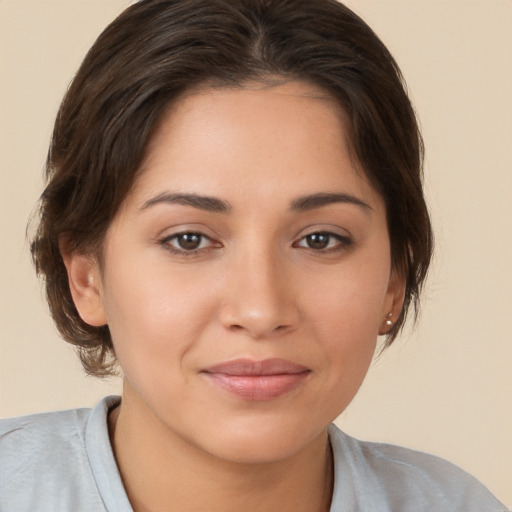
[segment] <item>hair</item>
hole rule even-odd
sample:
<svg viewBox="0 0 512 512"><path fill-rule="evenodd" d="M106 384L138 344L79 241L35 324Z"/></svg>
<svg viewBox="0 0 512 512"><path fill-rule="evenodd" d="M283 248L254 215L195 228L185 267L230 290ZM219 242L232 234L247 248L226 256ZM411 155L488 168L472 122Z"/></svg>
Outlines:
<svg viewBox="0 0 512 512"><path fill-rule="evenodd" d="M335 0L141 0L128 8L104 30L87 54L65 96L58 112L45 168L46 186L39 203L39 224L31 245L33 260L38 274L43 277L50 310L61 336L76 347L86 372L97 377L115 373L116 359L108 326L94 327L81 320L72 299L60 245L65 240L65 250L99 256L109 226L134 182L148 143L168 105L185 91L209 84L239 88L249 81L263 82L303 80L321 87L337 100L347 117L352 149L371 184L383 197L386 207L393 270L405 278L405 297L401 314L387 335L386 346L393 341L401 329L411 307L417 317L420 292L432 257L432 231L422 188L423 142L402 75L393 57L373 31L354 12Z"/></svg>

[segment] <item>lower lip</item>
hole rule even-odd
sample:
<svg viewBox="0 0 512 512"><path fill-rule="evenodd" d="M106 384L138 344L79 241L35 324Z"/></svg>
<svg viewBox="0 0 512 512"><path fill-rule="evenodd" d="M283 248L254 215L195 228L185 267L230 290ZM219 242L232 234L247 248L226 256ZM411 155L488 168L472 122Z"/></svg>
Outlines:
<svg viewBox="0 0 512 512"><path fill-rule="evenodd" d="M221 388L243 399L251 401L263 401L275 399L288 393L298 387L310 373L308 372L293 374L261 375L252 376L240 375L230 375L219 373L204 373L210 381Z"/></svg>

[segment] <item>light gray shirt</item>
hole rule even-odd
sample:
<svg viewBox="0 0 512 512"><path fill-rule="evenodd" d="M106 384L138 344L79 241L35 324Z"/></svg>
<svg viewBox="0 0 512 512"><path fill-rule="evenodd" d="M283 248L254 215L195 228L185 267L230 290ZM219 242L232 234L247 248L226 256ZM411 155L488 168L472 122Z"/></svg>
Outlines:
<svg viewBox="0 0 512 512"><path fill-rule="evenodd" d="M78 409L27 416L0 421L0 512L133 512L124 489L109 439L107 421L108 410L119 402L119 397L106 397L93 409ZM505 512L506 508L478 481L457 467L437 457L399 447L384 444L361 442L345 434L332 424L328 432L334 455L335 481L331 512Z"/></svg>

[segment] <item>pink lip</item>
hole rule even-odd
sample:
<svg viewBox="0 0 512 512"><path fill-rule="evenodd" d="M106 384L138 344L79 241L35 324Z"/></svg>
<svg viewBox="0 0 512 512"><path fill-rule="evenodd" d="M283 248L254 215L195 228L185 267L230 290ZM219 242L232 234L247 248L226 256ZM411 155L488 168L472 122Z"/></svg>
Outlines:
<svg viewBox="0 0 512 512"><path fill-rule="evenodd" d="M246 400L261 401L270 400L283 395L296 388L310 373L309 368L281 359L269 359L261 361L256 361L248 359L237 359L208 367L201 372L214 384Z"/></svg>

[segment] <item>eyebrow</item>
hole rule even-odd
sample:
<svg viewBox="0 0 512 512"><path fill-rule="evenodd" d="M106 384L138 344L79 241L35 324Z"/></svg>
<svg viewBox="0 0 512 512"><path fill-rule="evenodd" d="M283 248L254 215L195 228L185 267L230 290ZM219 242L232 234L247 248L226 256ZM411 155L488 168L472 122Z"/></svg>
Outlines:
<svg viewBox="0 0 512 512"><path fill-rule="evenodd" d="M291 203L291 211L306 211L337 203L346 203L358 206L365 210L373 210L373 208L367 203L353 195L342 193L318 193L309 195L298 198Z"/></svg>
<svg viewBox="0 0 512 512"><path fill-rule="evenodd" d="M202 210L218 213L228 213L233 209L229 202L213 197L200 195L192 193L174 193L164 192L148 200L141 206L140 210L144 210L153 206L160 204L178 204L193 207ZM365 210L374 210L370 205L357 197L346 193L318 193L300 197L291 202L290 211L308 211L332 204L338 203L353 204Z"/></svg>
<svg viewBox="0 0 512 512"><path fill-rule="evenodd" d="M164 192L145 202L139 210L144 210L158 204L178 204L187 206L191 206L195 208L211 212L222 213L228 213L231 209L231 205L227 202L214 197L203 196L191 193L172 193Z"/></svg>

